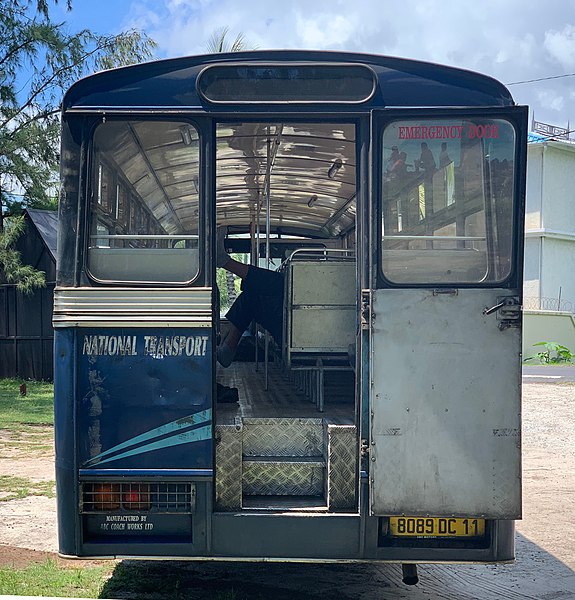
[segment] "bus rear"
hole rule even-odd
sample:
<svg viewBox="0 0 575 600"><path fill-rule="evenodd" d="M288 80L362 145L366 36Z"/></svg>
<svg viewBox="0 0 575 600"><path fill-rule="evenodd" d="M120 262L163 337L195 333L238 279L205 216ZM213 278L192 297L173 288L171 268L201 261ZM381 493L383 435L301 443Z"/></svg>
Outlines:
<svg viewBox="0 0 575 600"><path fill-rule="evenodd" d="M430 562L500 562L514 559L514 520L521 516L520 453L520 363L523 205L525 170L526 108L515 106L504 86L481 75L415 61L350 54L280 51L186 58L101 73L77 83L64 98L58 277L54 311L56 334L56 458L60 551L63 556L122 556L208 559ZM232 305L249 297L245 274L263 268L282 284L277 307L268 288L258 309L273 316L239 328ZM220 350L241 329L231 364L222 365Z"/></svg>

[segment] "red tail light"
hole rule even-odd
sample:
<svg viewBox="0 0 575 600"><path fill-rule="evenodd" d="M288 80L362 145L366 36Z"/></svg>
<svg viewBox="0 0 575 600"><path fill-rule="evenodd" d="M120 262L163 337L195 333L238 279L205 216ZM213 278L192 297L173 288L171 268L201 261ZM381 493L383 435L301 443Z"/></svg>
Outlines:
<svg viewBox="0 0 575 600"><path fill-rule="evenodd" d="M106 510L106 511L119 509L121 501L121 484L109 483L95 483L93 486L92 496L93 500L93 505L95 510Z"/></svg>
<svg viewBox="0 0 575 600"><path fill-rule="evenodd" d="M126 489L127 485L124 485L124 492L122 498L124 508L130 510L150 510L150 488L148 484L132 484Z"/></svg>

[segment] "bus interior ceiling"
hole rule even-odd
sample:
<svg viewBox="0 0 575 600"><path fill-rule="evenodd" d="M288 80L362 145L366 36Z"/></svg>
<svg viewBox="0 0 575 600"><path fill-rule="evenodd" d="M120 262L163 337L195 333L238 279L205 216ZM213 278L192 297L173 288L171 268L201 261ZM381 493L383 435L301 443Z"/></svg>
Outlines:
<svg viewBox="0 0 575 600"><path fill-rule="evenodd" d="M356 190L355 129L353 124L241 122L217 124L216 181L216 218L218 225L228 226L230 251L246 253L258 246L259 265L274 269L297 248L315 247L332 249L334 261L345 269L346 284L350 289L349 277L355 282L355 194ZM318 417L318 408L332 422L353 424L354 420L355 381L351 363L353 356L346 355L349 338L334 360L333 349L326 354L316 351L305 355L305 360L286 360L286 346L291 338L289 334L282 351L269 340L271 350L266 354L264 331L252 329L243 338L235 361L229 369L217 369L217 382L238 389L239 404L218 404L218 422L225 423L234 417ZM338 287L325 288L326 303L338 304L338 299L329 297ZM325 328L333 327L336 322L325 313ZM347 249L348 264L340 265L342 249ZM256 245L249 243L247 237L251 230L258 239ZM348 326L350 339L355 334L355 322ZM354 308L346 313L355 321L357 313ZM225 332L226 323L223 309L221 328ZM347 302L355 304L355 290ZM319 256L318 260L330 261L329 255ZM290 328L298 324L287 316ZM323 357L321 368L316 368L318 359ZM327 272L323 267L314 274Z"/></svg>

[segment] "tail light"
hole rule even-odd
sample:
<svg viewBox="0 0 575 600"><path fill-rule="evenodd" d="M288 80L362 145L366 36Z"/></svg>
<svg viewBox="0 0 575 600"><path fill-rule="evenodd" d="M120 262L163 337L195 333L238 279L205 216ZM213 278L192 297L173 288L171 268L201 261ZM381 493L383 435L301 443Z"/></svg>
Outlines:
<svg viewBox="0 0 575 600"><path fill-rule="evenodd" d="M125 509L132 510L150 510L150 486L147 484L131 484L128 490L124 491L122 498L123 506Z"/></svg>
<svg viewBox="0 0 575 600"><path fill-rule="evenodd" d="M113 483L94 483L91 492L91 502L95 510L116 510L120 508L121 500L121 484Z"/></svg>

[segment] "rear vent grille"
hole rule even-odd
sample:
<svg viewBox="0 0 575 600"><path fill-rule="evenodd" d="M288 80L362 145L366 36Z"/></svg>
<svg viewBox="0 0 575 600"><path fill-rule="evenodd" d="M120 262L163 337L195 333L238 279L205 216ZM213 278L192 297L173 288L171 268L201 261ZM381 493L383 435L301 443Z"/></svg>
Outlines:
<svg viewBox="0 0 575 600"><path fill-rule="evenodd" d="M80 505L80 513L92 513L146 512L162 514L185 513L193 513L195 509L196 490L194 484L186 483L101 482L85 482L81 484Z"/></svg>

